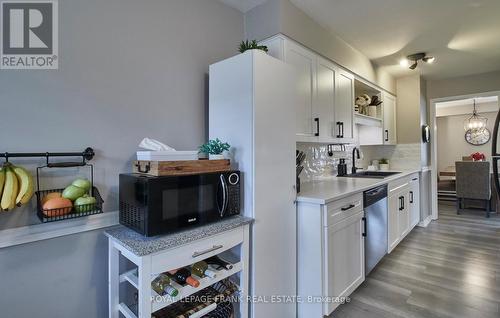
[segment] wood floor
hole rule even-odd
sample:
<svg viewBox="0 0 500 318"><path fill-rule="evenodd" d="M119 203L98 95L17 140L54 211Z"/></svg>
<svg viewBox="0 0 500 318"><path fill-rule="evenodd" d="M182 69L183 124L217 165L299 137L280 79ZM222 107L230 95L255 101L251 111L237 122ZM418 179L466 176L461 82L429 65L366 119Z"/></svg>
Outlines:
<svg viewBox="0 0 500 318"><path fill-rule="evenodd" d="M468 210L456 216L454 205L439 205L439 220L431 223L427 228L416 227L398 246L393 252L385 257L351 297L351 302L341 306L329 317L342 318L386 318L405 317L431 318L435 317L500 318L500 217L493 213L490 219L486 219L482 210Z"/></svg>

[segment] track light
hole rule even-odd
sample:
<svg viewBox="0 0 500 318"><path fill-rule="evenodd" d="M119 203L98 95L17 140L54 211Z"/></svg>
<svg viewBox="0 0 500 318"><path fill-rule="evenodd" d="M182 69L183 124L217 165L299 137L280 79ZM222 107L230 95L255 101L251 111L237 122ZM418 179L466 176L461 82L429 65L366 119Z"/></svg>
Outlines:
<svg viewBox="0 0 500 318"><path fill-rule="evenodd" d="M427 56L422 59L425 62L430 64L434 62L435 61L435 57L429 56Z"/></svg>
<svg viewBox="0 0 500 318"><path fill-rule="evenodd" d="M409 69L414 70L418 65L418 61L421 60L429 64L434 62L435 58L431 56L427 56L426 53L415 53L417 54L408 55L407 58L403 59L400 61L400 65L404 67L409 67ZM410 66L410 62L412 62L411 64Z"/></svg>

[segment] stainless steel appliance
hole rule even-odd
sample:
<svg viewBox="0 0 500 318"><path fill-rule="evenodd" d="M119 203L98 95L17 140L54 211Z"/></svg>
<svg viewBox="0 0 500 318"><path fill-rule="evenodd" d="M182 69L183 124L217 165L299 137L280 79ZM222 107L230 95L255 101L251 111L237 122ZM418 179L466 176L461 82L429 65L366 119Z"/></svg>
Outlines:
<svg viewBox="0 0 500 318"><path fill-rule="evenodd" d="M365 249L365 276L369 273L387 253L388 241L388 217L387 194L387 185L381 186L364 192L364 211L365 215L363 219L364 223Z"/></svg>
<svg viewBox="0 0 500 318"><path fill-rule="evenodd" d="M185 228L216 221L240 213L240 171L230 171L229 172L209 173L181 176L150 176L138 174L120 174L119 187L119 197L120 223L146 236L153 236L177 231Z"/></svg>

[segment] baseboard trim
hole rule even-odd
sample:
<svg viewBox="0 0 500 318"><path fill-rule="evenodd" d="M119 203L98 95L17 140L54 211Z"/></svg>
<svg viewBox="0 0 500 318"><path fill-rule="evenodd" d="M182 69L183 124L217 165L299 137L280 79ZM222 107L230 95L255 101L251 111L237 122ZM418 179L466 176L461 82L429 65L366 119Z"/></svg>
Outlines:
<svg viewBox="0 0 500 318"><path fill-rule="evenodd" d="M0 231L0 248L4 248L12 246L34 242L69 235L80 233L112 226L119 224L119 211L112 211L81 218L56 222L39 224L3 230Z"/></svg>
<svg viewBox="0 0 500 318"><path fill-rule="evenodd" d="M427 227L432 220L432 216L428 216L427 218L417 224L420 227Z"/></svg>

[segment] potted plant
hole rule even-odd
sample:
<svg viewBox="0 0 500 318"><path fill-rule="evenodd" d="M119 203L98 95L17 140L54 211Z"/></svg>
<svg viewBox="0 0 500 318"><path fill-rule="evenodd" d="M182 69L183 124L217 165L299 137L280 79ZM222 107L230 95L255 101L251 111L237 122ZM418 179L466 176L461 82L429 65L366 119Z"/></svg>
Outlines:
<svg viewBox="0 0 500 318"><path fill-rule="evenodd" d="M245 52L245 51L254 49L261 50L267 53L269 51L268 50L267 46L261 45L260 46L256 40L249 41L247 40L245 41L243 41L240 43L238 51L241 53Z"/></svg>
<svg viewBox="0 0 500 318"><path fill-rule="evenodd" d="M199 152L202 153L208 154L210 160L220 160L224 159L223 151L227 151L230 149L230 145L227 143L221 141L217 138L214 140L210 140L206 143L200 146L199 148Z"/></svg>
<svg viewBox="0 0 500 318"><path fill-rule="evenodd" d="M389 170L389 163L388 159L383 158L379 160L379 169L385 171Z"/></svg>

